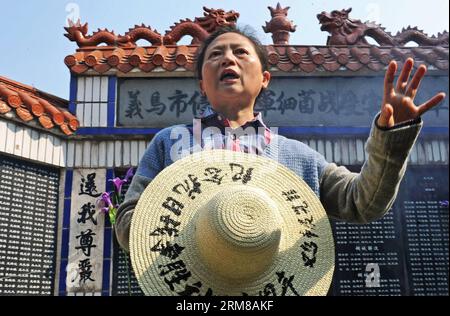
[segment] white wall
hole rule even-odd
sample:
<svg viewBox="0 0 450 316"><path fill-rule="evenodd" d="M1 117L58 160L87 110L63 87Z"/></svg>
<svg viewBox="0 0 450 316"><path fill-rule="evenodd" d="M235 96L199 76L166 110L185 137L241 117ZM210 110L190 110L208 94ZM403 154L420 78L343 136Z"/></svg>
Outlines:
<svg viewBox="0 0 450 316"><path fill-rule="evenodd" d="M87 76L85 77L78 77L76 103L76 115L80 123L80 127L107 127L107 111L108 89L108 76Z"/></svg>
<svg viewBox="0 0 450 316"><path fill-rule="evenodd" d="M137 166L148 145L149 141L145 140L105 140L101 141L89 140L66 140L54 135L18 125L0 118L0 153L6 153L55 166L73 168L107 168ZM328 161L343 165L361 165L367 157L364 148L366 138L346 138L331 140L320 138L312 139L299 139L323 155ZM415 165L436 164L448 164L448 139L420 139L412 149L408 162Z"/></svg>
<svg viewBox="0 0 450 316"><path fill-rule="evenodd" d="M19 125L14 122L0 119L0 154L2 152L29 159L35 161L46 163L52 165L62 167L66 167L66 153L67 141L57 136Z"/></svg>

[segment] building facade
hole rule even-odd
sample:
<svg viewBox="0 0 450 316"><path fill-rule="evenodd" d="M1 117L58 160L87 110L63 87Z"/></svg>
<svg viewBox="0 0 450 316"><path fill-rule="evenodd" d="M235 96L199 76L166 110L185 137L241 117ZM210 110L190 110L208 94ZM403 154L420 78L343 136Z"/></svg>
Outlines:
<svg viewBox="0 0 450 316"><path fill-rule="evenodd" d="M162 128L179 123L188 123L209 104L201 95L194 74L195 56L199 43L220 26L237 24L238 12L204 8L204 17L179 22L163 35L145 25L136 26L122 36L103 29L88 36L88 25L71 22L64 35L79 46L76 52L63 59L71 74L69 102L41 94L0 77L0 177L2 209L9 221L0 221L4 242L0 251L0 289L5 294L102 295L139 295L140 290L132 274L129 283L125 256L118 248L109 219L95 207L101 192L113 190L109 179L124 175L128 168L136 167L152 137ZM273 44L266 45L272 77L270 86L259 99L255 109L263 114L267 126L281 134L302 141L325 156L327 160L358 172L367 157L364 147L373 120L380 107L384 73L390 60L396 60L400 68L408 56L415 58L415 65L426 64L428 69L417 104L441 91L448 93L448 32L431 37L414 28L408 28L393 37L379 26L349 18L350 9L317 15L323 30L331 33L325 45L294 45L289 43L289 33L295 31L295 26L287 18L287 9L279 6L270 9L272 18L263 29L272 34ZM336 269L329 295L448 295L448 169L448 97L441 105L423 116L424 128L409 157L409 167L393 209L382 220L363 226L332 222L336 245ZM21 240L40 232L39 220L48 223L41 235L41 256L32 253L24 260L20 256L23 247L31 249L30 242L22 245ZM33 106L35 98L44 106L43 114L38 115ZM27 210L46 209L41 220ZM31 222L31 235L24 235L25 218ZM184 36L193 37L190 45L177 45ZM33 196L35 204L19 201L22 196ZM136 45L139 40L148 40L149 46ZM372 37L378 45L369 45L366 37ZM351 25L344 32L334 25ZM11 265L8 258L13 258L18 265ZM10 200L4 190L12 190ZM33 259L40 265L33 270ZM22 280L24 292L18 292ZM25 174L22 182L18 181L20 174ZM29 110L29 118L21 113Z"/></svg>

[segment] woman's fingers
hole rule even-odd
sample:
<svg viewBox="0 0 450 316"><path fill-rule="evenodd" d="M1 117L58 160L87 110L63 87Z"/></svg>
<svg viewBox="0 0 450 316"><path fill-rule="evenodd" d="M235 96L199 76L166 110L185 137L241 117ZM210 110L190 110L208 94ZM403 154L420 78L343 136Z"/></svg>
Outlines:
<svg viewBox="0 0 450 316"><path fill-rule="evenodd" d="M389 64L385 74L384 87L384 94L385 100L389 99L389 97L393 95L394 91L394 89L393 84L395 75L397 68L397 64L395 61L391 61Z"/></svg>
<svg viewBox="0 0 450 316"><path fill-rule="evenodd" d="M391 105L389 104L384 104L384 106L382 107L380 115L377 122L379 127L391 127L395 124L393 116L393 109Z"/></svg>
<svg viewBox="0 0 450 316"><path fill-rule="evenodd" d="M380 116L377 122L380 127L391 127L396 123L401 123L395 121L396 119L402 121L422 115L442 101L445 97L445 93L439 93L416 108L414 104L414 100L421 82L427 70L426 65L420 65L414 74L409 83L408 83L414 64L413 58L408 58L405 63L396 83L395 90L393 83L397 69L397 63L392 60L389 64L385 74L384 85L384 94L383 103ZM396 113L394 119L394 107L400 114Z"/></svg>
<svg viewBox="0 0 450 316"><path fill-rule="evenodd" d="M397 80L396 89L396 91L400 93L404 93L406 89L409 78L414 64L414 60L412 58L408 58L405 62L400 75L399 76Z"/></svg>
<svg viewBox="0 0 450 316"><path fill-rule="evenodd" d="M414 100L415 96L416 96L417 90L421 82L421 81L425 74L427 70L425 65L420 65L413 77L406 90L405 95L409 97L413 100Z"/></svg>
<svg viewBox="0 0 450 316"><path fill-rule="evenodd" d="M445 93L441 92L434 96L430 99L418 107L418 114L421 115L422 115L430 109L435 106L442 101L445 97Z"/></svg>

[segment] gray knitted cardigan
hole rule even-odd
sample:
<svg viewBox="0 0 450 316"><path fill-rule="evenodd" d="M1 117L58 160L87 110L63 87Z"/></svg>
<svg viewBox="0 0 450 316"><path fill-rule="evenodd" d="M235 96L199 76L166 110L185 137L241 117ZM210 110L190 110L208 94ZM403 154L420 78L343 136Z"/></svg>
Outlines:
<svg viewBox="0 0 450 316"><path fill-rule="evenodd" d="M307 183L320 199L327 213L330 217L353 223L367 223L381 218L391 207L395 200L401 180L405 172L409 153L417 138L423 123L420 118L410 122L401 124L390 129L383 129L376 126L377 116L373 122L370 134L365 146L368 157L364 164L360 173L353 173L344 167L332 163L328 163L323 156L303 143L280 135L274 135L270 143L266 146L262 155L276 160L280 163L293 171ZM134 177L126 194L124 203L119 207L115 226L116 235L121 247L128 250L130 224L134 209L141 194L149 183L160 171L174 162L171 157L171 150L178 139L171 139L171 133L178 128L186 128L185 124L166 128L157 133L150 143L141 161Z"/></svg>

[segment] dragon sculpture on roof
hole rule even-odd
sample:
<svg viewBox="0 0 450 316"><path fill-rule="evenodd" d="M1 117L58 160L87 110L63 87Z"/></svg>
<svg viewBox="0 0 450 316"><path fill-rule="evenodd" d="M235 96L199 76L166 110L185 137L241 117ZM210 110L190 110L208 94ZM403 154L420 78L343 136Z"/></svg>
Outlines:
<svg viewBox="0 0 450 316"><path fill-rule="evenodd" d="M232 10L227 12L221 9L209 9L203 6L204 12L204 17L198 17L193 21L188 19L182 20L171 27L166 33L163 41L165 45L175 45L184 35L189 35L193 37L192 44L197 44L205 39L210 33L214 32L217 28L225 26L235 26L240 13L238 13Z"/></svg>
<svg viewBox="0 0 450 316"><path fill-rule="evenodd" d="M372 38L381 46L403 46L411 41L415 42L421 46L425 46L448 45L448 32L439 33L437 37L433 35L430 37L421 30L416 27L408 27L394 35L386 31L384 27L374 22L364 22L348 18L352 8L340 10L335 10L330 13L326 12L322 12L317 15L322 31L326 31L330 33L327 40L327 45L370 45L365 38L367 36Z"/></svg>
<svg viewBox="0 0 450 316"><path fill-rule="evenodd" d="M234 26L240 14L232 10L227 12L221 9L211 9L204 7L204 17L198 17L193 21L188 19L181 20L170 28L163 36L149 26L142 25L140 26L136 25L123 35L116 35L114 32L107 29L99 29L91 35L87 35L88 29L88 23L82 25L80 21L75 22L68 20L69 26L63 28L68 32L64 34L69 40L77 43L80 48L91 47L95 47L104 42L107 46L122 47L136 47L136 41L143 39L149 41L153 46L166 45L175 45L183 36L188 35L193 37L192 44L197 44L205 39L209 34L213 32L218 28L224 26Z"/></svg>

